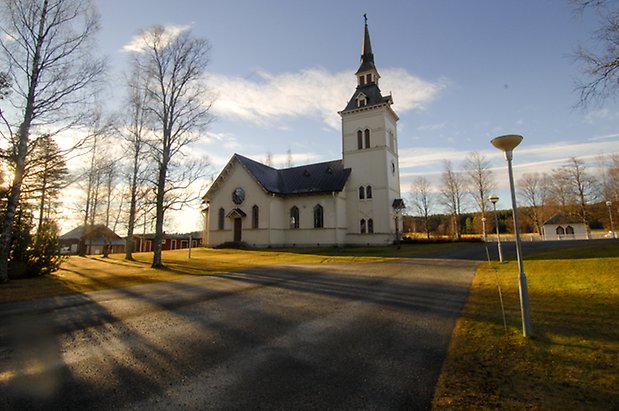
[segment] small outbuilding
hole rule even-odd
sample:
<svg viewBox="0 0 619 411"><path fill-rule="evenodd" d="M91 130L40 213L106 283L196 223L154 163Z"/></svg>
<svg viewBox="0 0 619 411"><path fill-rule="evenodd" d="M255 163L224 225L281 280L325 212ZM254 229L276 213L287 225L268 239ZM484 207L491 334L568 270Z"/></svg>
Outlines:
<svg viewBox="0 0 619 411"><path fill-rule="evenodd" d="M85 254L91 255L100 254L104 254L105 247L108 247L108 253L120 253L124 252L125 246L125 241L110 229L101 223L94 225L82 225L60 236L59 241L62 252L68 254L77 254L79 251L80 243L83 242L85 249Z"/></svg>
<svg viewBox="0 0 619 411"><path fill-rule="evenodd" d="M583 222L579 221L574 217L564 213L558 213L543 223L542 229L544 240L580 239L588 239L588 227Z"/></svg>

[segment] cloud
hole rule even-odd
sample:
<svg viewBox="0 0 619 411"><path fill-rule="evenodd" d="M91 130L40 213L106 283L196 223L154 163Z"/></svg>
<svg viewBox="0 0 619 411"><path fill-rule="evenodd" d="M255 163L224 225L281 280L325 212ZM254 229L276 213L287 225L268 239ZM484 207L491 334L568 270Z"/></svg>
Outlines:
<svg viewBox="0 0 619 411"><path fill-rule="evenodd" d="M235 118L261 125L277 124L284 119L303 117L311 117L320 119L333 129L340 129L341 121L337 112L343 109L352 95L356 85L354 76L349 72L331 73L321 68L312 68L292 73L273 74L263 71L256 73L256 79L252 79L218 74L212 74L206 79L217 96L213 109L220 116ZM425 81L414 76L401 69L385 69L384 76L388 79L380 84L384 95L393 92L395 111L402 112L421 107L437 95L445 85Z"/></svg>
<svg viewBox="0 0 619 411"><path fill-rule="evenodd" d="M123 46L121 50L125 52L135 52L139 53L144 51L147 47L148 41L147 33L148 35L149 30L140 33L132 38L128 43ZM191 25L178 26L174 25L165 25L162 37L162 46L164 46L176 38L180 34L185 31L190 29Z"/></svg>

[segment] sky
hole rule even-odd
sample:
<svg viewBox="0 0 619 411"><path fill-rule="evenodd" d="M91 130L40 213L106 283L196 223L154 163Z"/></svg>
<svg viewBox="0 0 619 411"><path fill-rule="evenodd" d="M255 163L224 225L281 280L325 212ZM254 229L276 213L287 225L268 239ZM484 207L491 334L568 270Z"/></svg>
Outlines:
<svg viewBox="0 0 619 411"><path fill-rule="evenodd" d="M489 144L492 138L504 134L522 134L525 140L513 153L516 178L526 172L553 170L573 155L594 164L599 155L619 151L619 105L613 100L585 109L576 107L579 96L574 88L583 71L574 54L578 47L596 48L593 36L599 22L595 13L577 14L569 0L376 1L354 0L297 2L274 0L176 0L97 0L102 19L98 42L111 67L109 105L122 107L123 73L127 71L131 45L141 31L158 23L173 30L190 30L194 36L208 39L212 48L206 83L215 97L213 112L215 120L194 150L209 157L212 177L217 175L235 152L263 162L270 152L275 167L285 167L289 149L295 165L341 158L341 125L338 111L343 109L356 87L355 72L359 66L364 20L366 13L383 95L392 93L397 115L402 193L410 191L413 178L423 175L437 186L446 158L458 169L467 153L477 151L487 156L495 170L500 208L509 208L504 155ZM198 204L172 217L167 231L186 231L202 227Z"/></svg>

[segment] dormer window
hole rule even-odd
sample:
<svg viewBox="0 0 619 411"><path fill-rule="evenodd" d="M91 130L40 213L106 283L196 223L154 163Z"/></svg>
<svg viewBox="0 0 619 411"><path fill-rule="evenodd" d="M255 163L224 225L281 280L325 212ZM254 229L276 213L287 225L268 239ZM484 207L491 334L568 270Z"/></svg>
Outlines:
<svg viewBox="0 0 619 411"><path fill-rule="evenodd" d="M357 107L363 107L367 105L368 104L367 97L365 94L361 93L357 96Z"/></svg>

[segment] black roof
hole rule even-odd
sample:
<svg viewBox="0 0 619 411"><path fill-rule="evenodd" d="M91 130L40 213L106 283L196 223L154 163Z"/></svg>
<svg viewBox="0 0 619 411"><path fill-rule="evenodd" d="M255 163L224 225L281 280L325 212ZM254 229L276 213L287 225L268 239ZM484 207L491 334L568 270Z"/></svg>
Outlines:
<svg viewBox="0 0 619 411"><path fill-rule="evenodd" d="M338 160L283 169L276 169L260 163L238 154L234 154L233 158L237 159L268 193L280 195L291 195L314 194L336 192L342 191L351 171L349 168L344 169L342 160Z"/></svg>
<svg viewBox="0 0 619 411"><path fill-rule="evenodd" d="M355 110L361 108L365 108L365 107L383 104L392 104L392 97L391 95L383 97L379 88L375 83L367 84L363 86L357 86L355 91L344 110L343 111ZM367 102L366 106L358 107L357 102L357 98L362 92L366 97Z"/></svg>

